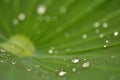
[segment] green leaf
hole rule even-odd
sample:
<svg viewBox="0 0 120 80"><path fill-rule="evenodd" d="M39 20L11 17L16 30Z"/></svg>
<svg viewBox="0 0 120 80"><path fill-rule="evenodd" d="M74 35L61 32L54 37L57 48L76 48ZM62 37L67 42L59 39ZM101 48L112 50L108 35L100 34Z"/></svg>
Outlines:
<svg viewBox="0 0 120 80"><path fill-rule="evenodd" d="M120 0L1 0L0 3L0 80L119 80L120 78L120 34L119 36L120 28L119 26L120 22Z"/></svg>

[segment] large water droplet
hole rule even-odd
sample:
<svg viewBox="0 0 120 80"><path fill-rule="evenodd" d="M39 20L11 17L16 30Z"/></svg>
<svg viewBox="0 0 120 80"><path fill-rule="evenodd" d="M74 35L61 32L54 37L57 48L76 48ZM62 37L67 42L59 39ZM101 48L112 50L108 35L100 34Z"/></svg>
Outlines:
<svg viewBox="0 0 120 80"><path fill-rule="evenodd" d="M87 34L83 34L82 37L83 39L87 39Z"/></svg>

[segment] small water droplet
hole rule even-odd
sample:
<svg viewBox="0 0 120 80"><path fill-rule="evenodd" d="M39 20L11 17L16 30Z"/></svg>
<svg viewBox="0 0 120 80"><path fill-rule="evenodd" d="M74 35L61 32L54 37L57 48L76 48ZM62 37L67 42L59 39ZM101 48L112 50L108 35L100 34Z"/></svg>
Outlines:
<svg viewBox="0 0 120 80"><path fill-rule="evenodd" d="M76 70L76 68L72 68L72 71L75 72Z"/></svg>
<svg viewBox="0 0 120 80"><path fill-rule="evenodd" d="M101 38L105 37L104 36L104 34L102 33L98 36Z"/></svg>
<svg viewBox="0 0 120 80"><path fill-rule="evenodd" d="M95 22L94 25L95 28L97 28L101 25L100 24L99 22Z"/></svg>
<svg viewBox="0 0 120 80"><path fill-rule="evenodd" d="M53 52L53 49L49 49L48 52L50 54L54 53Z"/></svg>
<svg viewBox="0 0 120 80"><path fill-rule="evenodd" d="M47 9L45 5L41 5L39 6L38 6L37 10L37 14L40 15L46 14L45 13Z"/></svg>
<svg viewBox="0 0 120 80"><path fill-rule="evenodd" d="M74 63L78 63L79 61L79 59L75 58L73 58L72 61Z"/></svg>
<svg viewBox="0 0 120 80"><path fill-rule="evenodd" d="M109 27L108 26L108 23L103 23L102 27L103 26L105 28Z"/></svg>
<svg viewBox="0 0 120 80"><path fill-rule="evenodd" d="M28 70L30 73L31 69L32 68L27 68L27 72Z"/></svg>
<svg viewBox="0 0 120 80"><path fill-rule="evenodd" d="M106 46L108 45L104 45L104 48L108 47Z"/></svg>
<svg viewBox="0 0 120 80"><path fill-rule="evenodd" d="M120 33L116 31L115 33L114 31L114 36L118 36L119 34Z"/></svg>
<svg viewBox="0 0 120 80"><path fill-rule="evenodd" d="M13 19L13 23L12 21L13 25L17 25L19 21L17 19Z"/></svg>
<svg viewBox="0 0 120 80"><path fill-rule="evenodd" d="M81 65L83 66L81 67L86 68L90 66L90 63L88 62L86 62Z"/></svg>
<svg viewBox="0 0 120 80"><path fill-rule="evenodd" d="M67 74L66 73L65 71L60 71L59 74L59 76L63 76Z"/></svg>
<svg viewBox="0 0 120 80"><path fill-rule="evenodd" d="M39 65L35 65L36 68L39 68Z"/></svg>
<svg viewBox="0 0 120 80"><path fill-rule="evenodd" d="M83 34L82 37L83 39L87 39L87 34Z"/></svg>
<svg viewBox="0 0 120 80"><path fill-rule="evenodd" d="M107 40L104 42L109 43L109 41Z"/></svg>
<svg viewBox="0 0 120 80"><path fill-rule="evenodd" d="M18 17L18 19L22 21L25 20L26 16L24 13L20 13Z"/></svg>

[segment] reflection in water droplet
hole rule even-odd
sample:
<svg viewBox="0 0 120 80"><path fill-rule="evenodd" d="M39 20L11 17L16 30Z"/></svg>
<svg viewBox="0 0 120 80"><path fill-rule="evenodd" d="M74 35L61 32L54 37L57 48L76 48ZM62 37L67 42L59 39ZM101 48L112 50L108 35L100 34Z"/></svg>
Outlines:
<svg viewBox="0 0 120 80"><path fill-rule="evenodd" d="M40 15L46 14L45 13L47 9L45 5L41 5L39 6L38 6L37 10L37 14Z"/></svg>
<svg viewBox="0 0 120 80"><path fill-rule="evenodd" d="M86 68L90 66L90 63L88 62L86 62L81 65L83 66L81 67Z"/></svg>
<svg viewBox="0 0 120 80"><path fill-rule="evenodd" d="M115 33L114 31L114 36L118 36L119 34L120 33L116 31Z"/></svg>
<svg viewBox="0 0 120 80"><path fill-rule="evenodd" d="M67 73L64 71L60 71L59 74L59 76L63 76Z"/></svg>
<svg viewBox="0 0 120 80"><path fill-rule="evenodd" d="M78 63L79 61L79 59L75 58L73 58L72 61L74 63Z"/></svg>

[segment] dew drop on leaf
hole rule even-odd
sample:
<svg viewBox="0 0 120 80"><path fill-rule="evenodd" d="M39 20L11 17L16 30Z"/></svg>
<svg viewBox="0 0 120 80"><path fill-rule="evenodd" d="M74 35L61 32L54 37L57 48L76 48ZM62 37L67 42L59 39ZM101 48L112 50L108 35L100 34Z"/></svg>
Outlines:
<svg viewBox="0 0 120 80"><path fill-rule="evenodd" d="M13 25L17 25L19 21L17 19L13 19L13 23L12 21Z"/></svg>
<svg viewBox="0 0 120 80"><path fill-rule="evenodd" d="M83 39L87 39L88 35L87 37L87 34L83 34L82 37Z"/></svg>
<svg viewBox="0 0 120 80"><path fill-rule="evenodd" d="M109 43L109 41L107 40L104 42Z"/></svg>
<svg viewBox="0 0 120 80"><path fill-rule="evenodd" d="M108 27L108 23L103 23L102 27L103 25L103 28L107 28Z"/></svg>
<svg viewBox="0 0 120 80"><path fill-rule="evenodd" d="M81 65L83 66L81 67L86 68L90 66L90 63L88 62L86 62Z"/></svg>
<svg viewBox="0 0 120 80"><path fill-rule="evenodd" d="M108 45L104 45L104 48L108 47L106 46Z"/></svg>
<svg viewBox="0 0 120 80"><path fill-rule="evenodd" d="M77 58L73 58L72 61L74 63L78 63L79 61L79 59Z"/></svg>
<svg viewBox="0 0 120 80"><path fill-rule="evenodd" d="M72 68L72 72L75 72L76 70L76 68Z"/></svg>
<svg viewBox="0 0 120 80"><path fill-rule="evenodd" d="M105 37L104 36L104 34L102 33L98 36L101 38Z"/></svg>
<svg viewBox="0 0 120 80"><path fill-rule="evenodd" d="M119 34L120 33L116 31L115 33L114 31L114 36L118 36Z"/></svg>
<svg viewBox="0 0 120 80"><path fill-rule="evenodd" d="M97 28L101 25L100 24L99 22L95 22L94 25L95 28Z"/></svg>
<svg viewBox="0 0 120 80"><path fill-rule="evenodd" d="M47 9L45 5L41 5L39 6L38 6L37 10L37 14L40 15L46 14L45 13Z"/></svg>
<svg viewBox="0 0 120 80"><path fill-rule="evenodd" d="M53 52L53 49L49 49L48 52L50 54L54 53Z"/></svg>
<svg viewBox="0 0 120 80"><path fill-rule="evenodd" d="M60 71L59 74L59 76L63 76L67 74L66 73L65 71Z"/></svg>
<svg viewBox="0 0 120 80"><path fill-rule="evenodd" d="M20 13L18 17L19 20L21 21L25 20L26 16L24 13Z"/></svg>

